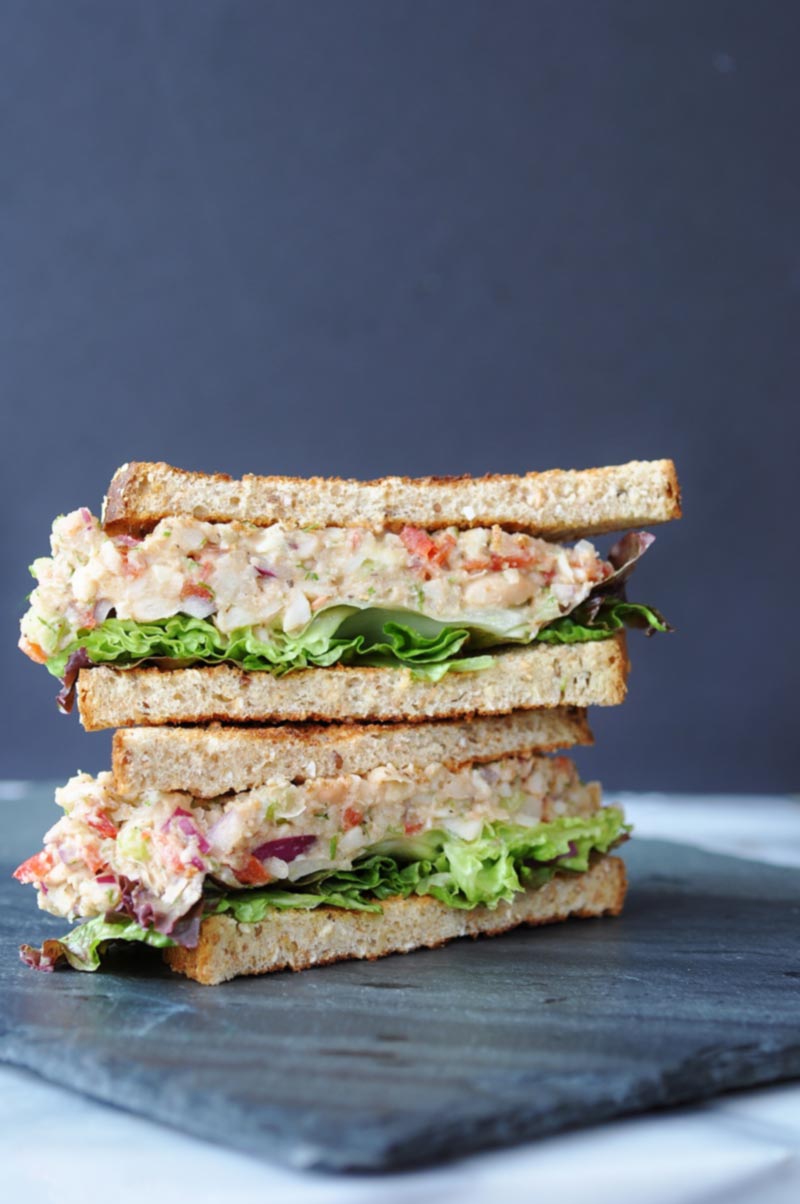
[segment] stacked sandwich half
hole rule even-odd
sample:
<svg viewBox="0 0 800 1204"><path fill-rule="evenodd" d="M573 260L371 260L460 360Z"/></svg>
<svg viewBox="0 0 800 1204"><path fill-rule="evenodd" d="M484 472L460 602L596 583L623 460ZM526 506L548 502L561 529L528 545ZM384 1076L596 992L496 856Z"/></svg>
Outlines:
<svg viewBox="0 0 800 1204"><path fill-rule="evenodd" d="M654 537L629 529L665 521L681 513L672 462L662 461L586 471L453 479L356 481L207 476L142 462L123 467L111 482L101 521L84 508L55 520L51 556L32 565L38 584L22 622L21 648L62 680L59 704L68 711L76 695L86 729L116 728L112 772L74 777L56 795L64 814L15 876L36 886L41 908L78 923L67 936L22 949L25 960L45 970L64 960L77 969L95 969L110 942L136 942L161 948L170 966L202 982L431 946L458 936L620 911L625 891L624 867L610 852L628 835L620 809L602 806L599 785L582 783L571 760L552 751L591 742L584 708L623 701L628 667L624 627L666 630L659 612L626 597L631 571ZM630 531L604 554L589 539L625 529Z"/></svg>

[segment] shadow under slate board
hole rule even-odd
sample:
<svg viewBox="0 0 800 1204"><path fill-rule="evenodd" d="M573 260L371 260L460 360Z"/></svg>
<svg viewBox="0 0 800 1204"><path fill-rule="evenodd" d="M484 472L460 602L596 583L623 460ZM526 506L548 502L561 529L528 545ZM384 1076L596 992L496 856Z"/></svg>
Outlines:
<svg viewBox="0 0 800 1204"><path fill-rule="evenodd" d="M150 952L117 957L97 974L38 974L18 962L16 945L64 928L33 909L31 893L4 878L0 892L2 927L0 1059L30 1069L52 1081L215 1142L302 1168L386 1170L451 1158L476 1149L503 1146L622 1114L707 1097L728 1089L800 1076L800 873L644 839L627 847L631 886L626 912L619 919L580 921L366 963L355 962L204 987L174 975Z"/></svg>

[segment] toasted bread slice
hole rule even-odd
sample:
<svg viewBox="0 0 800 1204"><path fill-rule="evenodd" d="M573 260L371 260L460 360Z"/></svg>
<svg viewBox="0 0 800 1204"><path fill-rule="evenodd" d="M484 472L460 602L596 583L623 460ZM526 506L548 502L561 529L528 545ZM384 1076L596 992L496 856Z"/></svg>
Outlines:
<svg viewBox="0 0 800 1204"><path fill-rule="evenodd" d="M162 463L136 462L122 466L114 475L103 507L103 524L110 533L141 533L166 517L181 515L217 522L243 520L260 526L282 521L293 526L362 526L376 531L414 525L430 530L450 526L464 528L496 524L558 541L664 522L680 516L680 494L674 465L670 459L577 471L560 469L517 476L387 478L366 482L328 478L307 479L245 475L240 481L221 474L210 475L184 471Z"/></svg>
<svg viewBox="0 0 800 1204"><path fill-rule="evenodd" d="M113 743L114 789L131 797L149 790L185 791L200 799L253 789L279 777L295 781L311 778L365 773L380 766L425 768L436 763L455 769L462 765L593 742L584 711L572 708L555 708L459 720L441 720L417 724L286 725L267 727L221 726L128 728L116 732Z"/></svg>
<svg viewBox="0 0 800 1204"><path fill-rule="evenodd" d="M509 713L513 711L565 706L616 705L624 700L629 665L624 632L612 638L583 644L531 646L511 649L497 655L488 669L471 673L450 672L436 683L415 679L409 669L389 667L350 667L312 668L277 677L265 671L248 673L228 665L170 670L154 668L124 669L98 666L79 672L77 691L81 719L86 730L171 724L300 722L307 721L409 721Z"/></svg>
<svg viewBox="0 0 800 1204"><path fill-rule="evenodd" d="M268 920L253 924L240 924L225 915L204 920L198 946L192 950L176 947L165 950L164 957L171 968L205 985L215 985L241 975L256 975L284 969L299 970L347 959L376 959L389 954L436 947L459 937L498 934L523 924L533 926L563 921L571 916L593 917L621 912L626 892L625 864L618 857L600 856L584 874L559 875L540 888L521 893L510 903L501 903L493 910L481 906L470 911L455 909L428 896L385 900L382 915L325 907L310 911L275 911Z"/></svg>

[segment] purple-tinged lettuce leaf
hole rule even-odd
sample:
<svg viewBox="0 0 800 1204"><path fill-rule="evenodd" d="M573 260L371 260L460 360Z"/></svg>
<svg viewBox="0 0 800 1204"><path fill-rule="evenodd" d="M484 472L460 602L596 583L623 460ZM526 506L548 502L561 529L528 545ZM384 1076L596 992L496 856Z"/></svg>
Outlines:
<svg viewBox="0 0 800 1204"><path fill-rule="evenodd" d="M64 667L62 688L57 695L57 704L62 713L67 714L72 711L74 704L77 679L80 670L92 666L93 662L89 656L85 647L80 647L69 655Z"/></svg>

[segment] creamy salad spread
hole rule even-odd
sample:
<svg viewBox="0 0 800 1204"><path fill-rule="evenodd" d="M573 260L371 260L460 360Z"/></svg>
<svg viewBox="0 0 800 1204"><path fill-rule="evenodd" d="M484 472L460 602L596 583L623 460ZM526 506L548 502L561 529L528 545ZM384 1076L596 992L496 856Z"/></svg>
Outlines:
<svg viewBox="0 0 800 1204"><path fill-rule="evenodd" d="M291 634L302 631L317 613L336 605L403 610L462 625L513 610L532 638L543 625L571 612L615 571L586 539L570 548L500 528L448 529L431 534L414 527L376 534L359 528L293 529L277 523L265 528L235 522L209 523L186 517L163 520L141 540L128 535L109 536L84 507L54 521L51 557L37 559L31 569L39 581L22 622L21 647L32 659L43 662L71 644L79 633L93 630L109 616L145 623L179 614L210 620L223 634L251 626L265 640L275 629Z"/></svg>
<svg viewBox="0 0 800 1204"><path fill-rule="evenodd" d="M600 786L582 783L572 762L567 757L510 757L453 771L437 764L419 772L384 766L365 774L306 780L298 784L278 779L258 789L209 801L199 801L182 792L154 792L128 799L114 793L111 773L77 775L55 794L65 814L46 835L43 850L18 867L16 878L36 884L42 909L70 918L99 916L117 910L132 890L149 903L152 922L166 931L201 898L207 878L231 889L297 881L320 870L346 869L382 842L406 842L429 831L443 831L466 841L477 839L487 824L500 821L528 828L565 816L589 816L600 808Z"/></svg>

